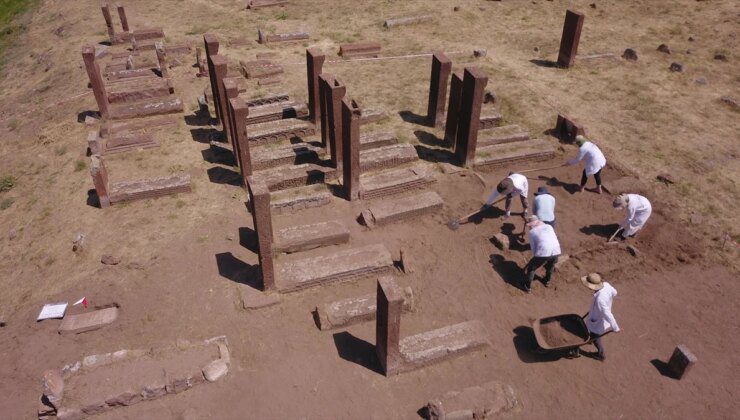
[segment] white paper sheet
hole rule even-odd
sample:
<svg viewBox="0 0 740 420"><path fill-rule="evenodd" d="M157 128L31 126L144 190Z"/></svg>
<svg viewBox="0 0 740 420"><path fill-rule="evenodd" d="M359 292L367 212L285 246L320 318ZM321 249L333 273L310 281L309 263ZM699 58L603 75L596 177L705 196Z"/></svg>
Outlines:
<svg viewBox="0 0 740 420"><path fill-rule="evenodd" d="M45 304L38 316L37 321L46 319L63 318L65 314L68 304L67 302L59 302L57 303Z"/></svg>

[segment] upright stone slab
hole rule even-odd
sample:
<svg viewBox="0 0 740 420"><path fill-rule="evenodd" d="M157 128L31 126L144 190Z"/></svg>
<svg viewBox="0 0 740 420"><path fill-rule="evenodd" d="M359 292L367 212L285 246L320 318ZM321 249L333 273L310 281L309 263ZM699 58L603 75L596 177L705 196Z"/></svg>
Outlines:
<svg viewBox="0 0 740 420"><path fill-rule="evenodd" d="M450 76L452 65L451 61L443 52L437 52L433 54L428 105L427 118L427 124L433 127L441 127L444 118L445 108L445 102L447 91L447 81Z"/></svg>
<svg viewBox="0 0 740 420"><path fill-rule="evenodd" d="M445 129L445 142L450 145L454 144L456 138L459 120L460 104L462 92L463 79L463 75L458 72L452 74L450 85L450 90Z"/></svg>
<svg viewBox="0 0 740 420"><path fill-rule="evenodd" d="M218 93L216 88L217 84L216 84L214 68L211 57L218 54L220 45L218 40L213 34L205 34L204 39L205 57L210 81L213 101L216 114L216 118L220 120L221 116L218 112L218 106L214 105L218 102Z"/></svg>
<svg viewBox="0 0 740 420"><path fill-rule="evenodd" d="M558 65L565 68L572 66L576 58L579 41L584 19L584 15L578 12L567 10L565 18L558 57Z"/></svg>
<svg viewBox="0 0 740 420"><path fill-rule="evenodd" d="M565 141L574 142L578 135L585 135L585 130L583 126L572 118L562 114L558 114L555 128L553 134L560 139Z"/></svg>
<svg viewBox="0 0 740 420"><path fill-rule="evenodd" d="M108 4L101 5L101 9L105 22L106 22L107 30L111 44L116 44L117 40L115 36L115 32L110 11Z"/></svg>
<svg viewBox="0 0 740 420"><path fill-rule="evenodd" d="M106 119L109 115L109 111L107 95L104 82L101 75L99 66L95 58L95 50L93 46L87 45L82 47L82 54L86 70L90 80L95 99L101 114Z"/></svg>
<svg viewBox="0 0 740 420"><path fill-rule="evenodd" d="M101 208L109 207L111 204L108 191L108 180L107 171L100 157L94 154L91 158L91 177L92 175L95 190L98 197Z"/></svg>
<svg viewBox="0 0 740 420"><path fill-rule="evenodd" d="M333 78L332 82L329 86L329 94L328 119L329 131L328 140L332 165L340 172L343 167L342 163L343 157L343 129L342 102L346 93L346 87L338 78Z"/></svg>
<svg viewBox="0 0 740 420"><path fill-rule="evenodd" d="M348 98L342 99L342 124L343 170L343 183L346 199L352 201L359 198L360 186L359 178L360 176L360 155L359 130L361 113L359 107L355 101Z"/></svg>
<svg viewBox="0 0 740 420"><path fill-rule="evenodd" d="M307 69L307 78L309 105L309 119L312 123L317 124L319 123L320 114L319 93L319 76L322 72L322 68L326 57L320 49L314 48L306 49Z"/></svg>
<svg viewBox="0 0 740 420"><path fill-rule="evenodd" d="M167 65L166 53L164 45L160 40L155 43L155 49L157 57L159 67L161 74L162 78L169 78L168 70Z"/></svg>
<svg viewBox="0 0 740 420"><path fill-rule="evenodd" d="M229 106L230 117L234 122L232 130L235 140L234 154L242 176L244 186L247 187L247 177L252 175L252 169L251 154L248 141L247 126L246 121L248 114L248 105L238 97L230 99Z"/></svg>
<svg viewBox="0 0 740 420"><path fill-rule="evenodd" d="M455 154L462 165L466 166L470 166L474 164L475 154L477 143L477 138L480 121L481 108L485 86L487 85L488 79L479 69L472 67L465 69L464 74L462 94L461 98L458 128L456 137Z"/></svg>
<svg viewBox="0 0 740 420"><path fill-rule="evenodd" d="M223 80L227 74L228 61L225 56L217 54L209 58L213 66L213 82L215 82L215 87L214 106L221 122L224 134L225 136L229 132L228 119L225 112L226 106L226 100L223 85Z"/></svg>
<svg viewBox="0 0 740 420"><path fill-rule="evenodd" d="M376 353L386 376L390 376L398 372L402 362L399 345L400 341L400 326L401 316L404 300L403 292L392 277L385 276L378 279L377 288L377 308L376 331Z"/></svg>
<svg viewBox="0 0 740 420"><path fill-rule="evenodd" d="M237 81L233 78L224 78L222 82L223 88L223 96L225 100L224 109L224 113L227 117L224 124L224 134L229 142L231 143L232 149L234 152L235 159L237 156L237 149L236 134L234 128L235 120L233 115L229 111L229 104L230 100L235 98L239 95Z"/></svg>
<svg viewBox="0 0 740 420"><path fill-rule="evenodd" d="M319 98L321 119L321 145L326 148L328 144L329 130L329 121L328 123L329 114L327 110L331 104L329 91L333 76L329 74L322 74L319 75Z"/></svg>
<svg viewBox="0 0 740 420"><path fill-rule="evenodd" d="M273 255L273 236L270 203L270 193L266 184L262 181L251 176L247 177L247 186L254 228L257 236L259 253L260 269L262 281L262 287L264 291L275 289L275 277Z"/></svg>
<svg viewBox="0 0 740 420"><path fill-rule="evenodd" d="M669 370L676 379L682 379L690 370L697 361L696 357L685 345L678 345L675 349L668 363Z"/></svg>
<svg viewBox="0 0 740 420"><path fill-rule="evenodd" d="M117 11L119 16L123 32L130 32L130 30L127 19L124 6L122 5L118 5L117 7Z"/></svg>

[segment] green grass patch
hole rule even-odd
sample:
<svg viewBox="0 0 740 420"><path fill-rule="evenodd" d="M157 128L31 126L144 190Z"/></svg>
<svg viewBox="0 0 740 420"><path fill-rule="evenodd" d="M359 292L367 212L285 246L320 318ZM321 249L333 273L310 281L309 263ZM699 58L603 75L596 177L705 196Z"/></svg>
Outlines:
<svg viewBox="0 0 740 420"><path fill-rule="evenodd" d="M11 175L7 175L0 178L0 192L8 191L13 188L16 183L16 179L12 176Z"/></svg>
<svg viewBox="0 0 740 420"><path fill-rule="evenodd" d="M13 20L17 17L37 4L39 0L0 0L0 59L4 54L5 48L12 43L15 38L26 29L26 25ZM2 61L0 60L0 67L2 67Z"/></svg>

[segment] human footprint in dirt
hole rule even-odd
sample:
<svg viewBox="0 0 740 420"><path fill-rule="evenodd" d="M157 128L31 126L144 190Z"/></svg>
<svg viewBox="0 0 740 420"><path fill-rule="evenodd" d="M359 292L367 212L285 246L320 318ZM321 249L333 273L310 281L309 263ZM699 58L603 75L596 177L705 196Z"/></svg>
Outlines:
<svg viewBox="0 0 740 420"><path fill-rule="evenodd" d="M515 195L519 195L523 209L523 217L526 218L528 214L529 203L527 198L528 192L528 179L523 175L511 172L508 177L499 182L496 188L489 197L481 210L487 210L499 196L506 196L505 207L505 214L504 218L508 218L510 215L512 200Z"/></svg>
<svg viewBox="0 0 740 420"><path fill-rule="evenodd" d="M604 155L598 147L583 136L580 135L576 137L576 143L579 147L579 153L575 158L567 161L565 165L574 165L583 160L585 165L582 176L579 188L579 192L583 192L589 176L593 176L596 182L596 192L601 195L602 191L601 171L606 165L606 159Z"/></svg>
<svg viewBox="0 0 740 420"><path fill-rule="evenodd" d="M615 318L612 313L612 306L613 300L617 295L617 290L607 282L602 280L601 276L595 272L581 278L582 284L594 292L589 312L583 317L590 334L590 337L596 347L598 352L593 358L601 361L605 361L605 353L601 338L608 333L621 331Z"/></svg>
<svg viewBox="0 0 740 420"><path fill-rule="evenodd" d="M650 201L646 197L636 194L620 194L613 202L613 207L618 210L627 209L627 216L618 228L622 230L621 239L626 239L635 235L639 230L643 228L645 224L651 216L652 209Z"/></svg>

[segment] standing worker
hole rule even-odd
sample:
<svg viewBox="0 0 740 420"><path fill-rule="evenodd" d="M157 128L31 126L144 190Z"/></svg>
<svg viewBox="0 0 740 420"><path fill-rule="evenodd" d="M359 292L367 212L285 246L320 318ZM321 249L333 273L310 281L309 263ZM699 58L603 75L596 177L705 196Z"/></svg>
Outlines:
<svg viewBox="0 0 740 420"><path fill-rule="evenodd" d="M549 283L556 264L561 253L560 244L552 226L544 223L538 219L535 215L527 217L527 227L531 228L528 234L530 246L533 256L526 265L525 272L526 277L522 287L526 293L531 293L531 285L537 269L544 266L546 270L545 277L541 280L544 286L549 288Z"/></svg>
<svg viewBox="0 0 740 420"><path fill-rule="evenodd" d="M528 202L527 198L528 192L528 183L527 178L523 175L515 173L510 173L508 177L503 179L489 197L484 205L484 209L488 208L499 196L504 195L506 196L505 207L505 216L509 218L513 195L519 195L523 209L523 217L526 218L528 214Z"/></svg>
<svg viewBox="0 0 740 420"><path fill-rule="evenodd" d="M617 295L617 290L611 286L608 282L602 281L601 276L595 272L581 278L582 283L588 288L594 291L590 310L584 318L588 330L598 351L596 359L601 361L605 361L605 355L604 348L601 341L601 337L607 333L612 332L620 332L620 329L612 313L612 306L613 300Z"/></svg>
<svg viewBox="0 0 740 420"><path fill-rule="evenodd" d="M623 231L621 235L622 239L626 239L635 235L644 225L650 217L652 210L651 203L646 197L636 194L620 194L613 202L614 209L627 209L627 216L620 226Z"/></svg>
<svg viewBox="0 0 740 420"><path fill-rule="evenodd" d="M566 165L574 165L585 159L585 166L580 183L579 192L583 192L589 176L594 176L597 186L596 192L601 195L602 191L601 172L606 164L605 156L595 144L589 141L582 135L576 136L576 143L579 147L579 153L575 158L566 162Z"/></svg>
<svg viewBox="0 0 740 420"><path fill-rule="evenodd" d="M534 198L533 202L534 212L538 219L554 228L555 226L555 208L556 200L549 192L545 186L541 186L534 194Z"/></svg>

